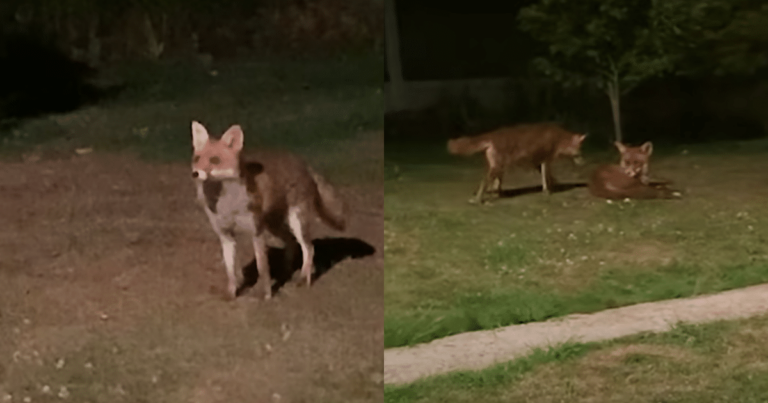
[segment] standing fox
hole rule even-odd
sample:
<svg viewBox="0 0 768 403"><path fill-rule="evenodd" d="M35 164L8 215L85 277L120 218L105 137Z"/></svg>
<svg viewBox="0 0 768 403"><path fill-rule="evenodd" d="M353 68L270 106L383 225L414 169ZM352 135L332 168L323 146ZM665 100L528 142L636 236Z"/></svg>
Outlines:
<svg viewBox="0 0 768 403"><path fill-rule="evenodd" d="M551 163L559 157L571 157L577 165L582 165L580 147L587 134L572 133L553 123L539 123L504 127L481 135L470 137L463 137L449 140L447 146L449 153L460 155L470 155L481 151L485 152L488 169L474 197L470 202L483 202L482 198L490 186L493 192L499 193L501 189L502 178L506 169L513 165L532 168L540 172L542 180L542 188L545 193L550 193L552 188L556 183L551 171Z"/></svg>
<svg viewBox="0 0 768 403"><path fill-rule="evenodd" d="M641 199L676 198L680 197L680 193L668 188L665 183L651 184L648 173L649 159L652 152L652 142L647 142L638 147L631 147L618 142L613 143L621 154L621 160L619 165L604 165L597 168L592 175L588 184L588 190L593 196L608 199Z"/></svg>
<svg viewBox="0 0 768 403"><path fill-rule="evenodd" d="M272 297L265 229L285 242L286 266L291 268L297 247L301 248L303 259L301 274L310 286L313 269L314 250L310 230L310 219L319 217L331 227L340 231L345 228L346 204L338 198L334 188L296 155L278 152L256 154L253 159L241 157L245 135L239 125L233 125L217 140L211 138L203 125L195 121L192 124L193 155L192 164L192 176L196 183L198 199L202 204L212 226L220 240L228 279L228 293L231 298L236 297L237 289L235 271L235 234L243 234L251 237L259 276L265 290L265 300Z"/></svg>

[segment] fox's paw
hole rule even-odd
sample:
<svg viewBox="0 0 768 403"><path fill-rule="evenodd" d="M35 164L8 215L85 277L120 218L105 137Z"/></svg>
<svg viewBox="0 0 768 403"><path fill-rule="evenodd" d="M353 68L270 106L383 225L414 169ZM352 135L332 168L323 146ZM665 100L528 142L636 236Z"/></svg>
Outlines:
<svg viewBox="0 0 768 403"><path fill-rule="evenodd" d="M293 273L291 280L292 283L298 287L299 286L303 285L304 279L304 277L300 270L298 270Z"/></svg>
<svg viewBox="0 0 768 403"><path fill-rule="evenodd" d="M227 297L225 297L229 300L235 300L238 294L238 289L236 285L237 284L228 284L227 291Z"/></svg>

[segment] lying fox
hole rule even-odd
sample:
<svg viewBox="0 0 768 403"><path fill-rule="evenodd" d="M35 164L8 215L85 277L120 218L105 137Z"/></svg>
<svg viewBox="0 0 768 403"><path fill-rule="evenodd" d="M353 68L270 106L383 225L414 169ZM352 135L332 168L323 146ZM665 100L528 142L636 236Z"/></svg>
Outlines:
<svg viewBox="0 0 768 403"><path fill-rule="evenodd" d="M652 143L649 141L638 147L632 147L617 141L614 143L621 155L620 166L625 172L629 176L637 178L644 184L648 184L650 180L648 175L649 167L649 160L652 153Z"/></svg>
<svg viewBox="0 0 768 403"><path fill-rule="evenodd" d="M651 184L648 174L649 158L652 152L652 142L647 142L638 147L631 147L618 142L613 143L621 153L621 160L619 165L604 165L597 168L593 173L588 184L588 190L593 196L608 199L661 199L680 198L680 193L668 188L666 183Z"/></svg>
<svg viewBox="0 0 768 403"><path fill-rule="evenodd" d="M310 286L314 253L309 220L318 216L331 227L341 231L346 227L346 204L339 199L333 186L308 166L305 162L295 155L279 152L253 154L253 158L241 157L244 141L244 135L240 125L233 125L217 140L211 138L203 125L195 121L192 125L193 154L192 173L197 189L197 195L221 244L224 263L228 279L228 295L232 298L236 297L237 289L235 273L235 234L244 234L251 237L258 271L265 293L265 300L272 297L272 288L265 235L267 230L285 242L286 266L291 268L297 248L301 248L303 259L301 274Z"/></svg>
<svg viewBox="0 0 768 403"><path fill-rule="evenodd" d="M556 183L551 171L551 163L558 158L569 157L578 165L582 165L580 147L587 134L572 133L553 123L539 123L537 124L526 124L500 128L491 132L471 137L463 137L449 140L447 146L449 153L460 155L470 155L481 151L485 152L488 169L474 197L469 202L483 202L483 195L490 190L498 194L501 189L502 178L506 169L513 165L534 168L541 173L543 191L549 194Z"/></svg>

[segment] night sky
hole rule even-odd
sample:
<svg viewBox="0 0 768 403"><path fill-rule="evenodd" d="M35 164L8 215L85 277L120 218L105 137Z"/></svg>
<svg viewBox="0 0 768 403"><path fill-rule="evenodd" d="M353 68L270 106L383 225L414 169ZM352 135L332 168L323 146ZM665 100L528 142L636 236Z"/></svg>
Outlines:
<svg viewBox="0 0 768 403"><path fill-rule="evenodd" d="M440 3L424 0L415 2L407 1L396 2L400 35L400 45L404 80L434 80L497 77L524 75L528 69L528 60L544 48L517 29L516 15L520 8L534 2L530 1L507 2L503 3L485 0L470 2L454 2Z"/></svg>

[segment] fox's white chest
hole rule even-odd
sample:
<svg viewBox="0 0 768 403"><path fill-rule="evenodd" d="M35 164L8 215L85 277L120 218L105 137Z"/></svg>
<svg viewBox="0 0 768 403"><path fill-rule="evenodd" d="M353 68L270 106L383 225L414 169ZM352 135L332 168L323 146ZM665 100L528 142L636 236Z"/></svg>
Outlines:
<svg viewBox="0 0 768 403"><path fill-rule="evenodd" d="M237 181L223 181L219 182L198 182L198 197L203 204L207 215L216 232L242 233L253 235L256 231L253 213L249 210L250 198L244 185Z"/></svg>

